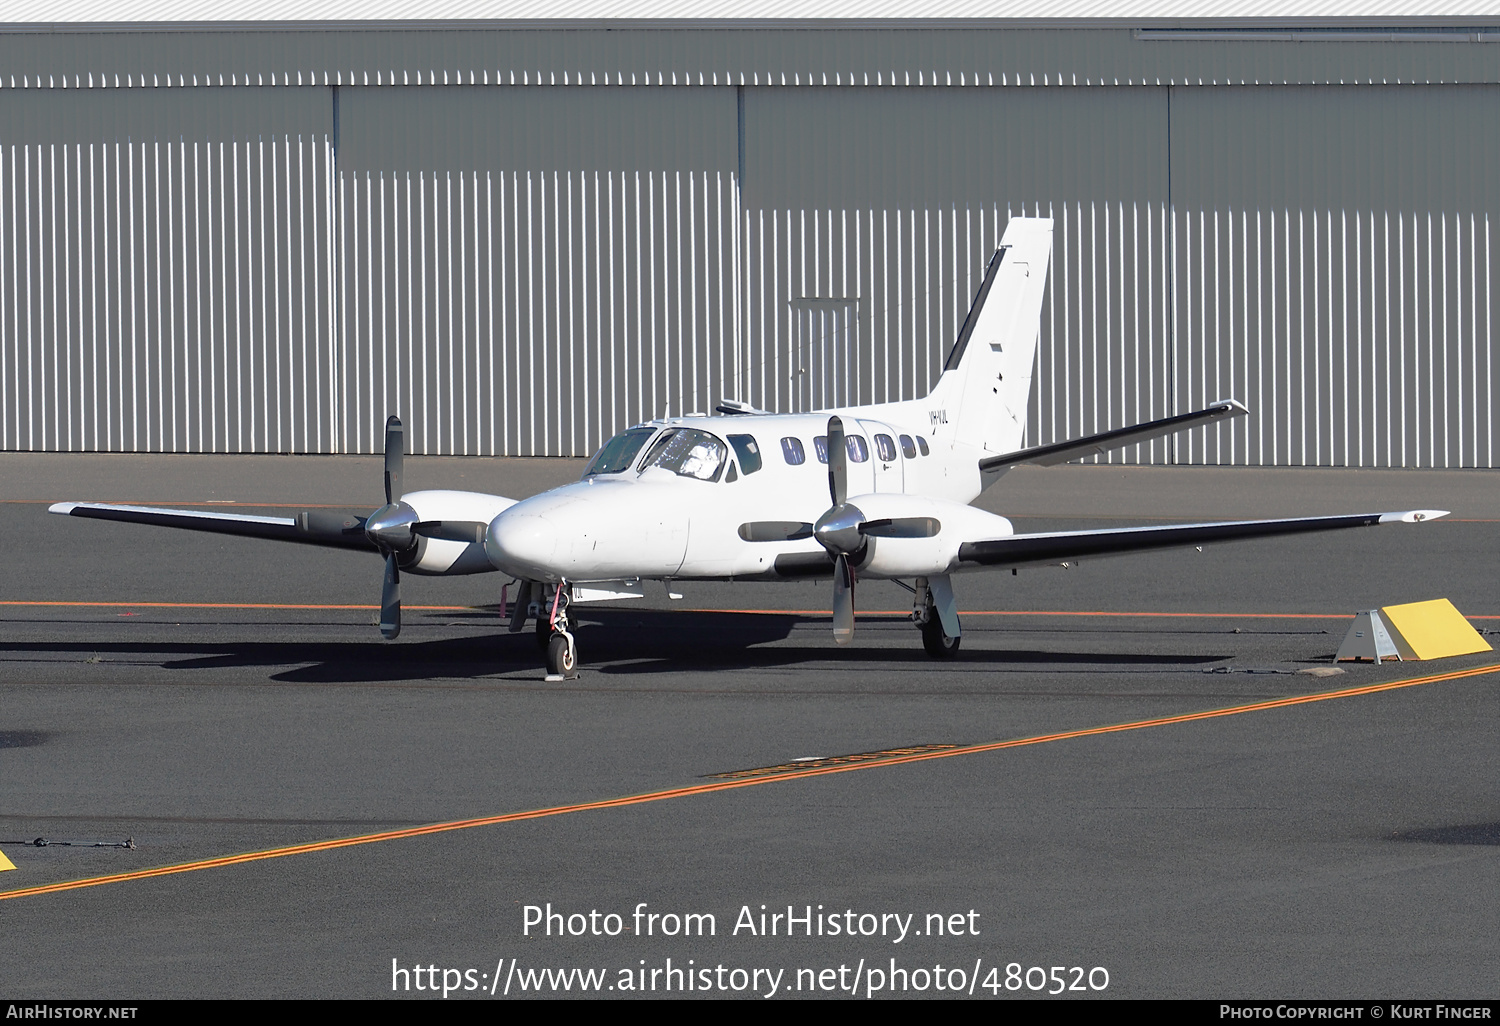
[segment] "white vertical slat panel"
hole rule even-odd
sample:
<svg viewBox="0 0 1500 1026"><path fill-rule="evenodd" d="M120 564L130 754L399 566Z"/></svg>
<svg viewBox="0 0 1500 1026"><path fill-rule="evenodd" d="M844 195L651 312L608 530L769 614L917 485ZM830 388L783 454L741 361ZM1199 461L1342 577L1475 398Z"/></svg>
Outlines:
<svg viewBox="0 0 1500 1026"><path fill-rule="evenodd" d="M415 451L583 455L631 421L737 398L772 408L914 397L931 386L1009 211L1050 212L1057 223L1030 440L1046 442L1184 410L1229 394L1251 405L1254 418L1106 457L1111 460L1362 466L1478 466L1494 462L1489 174L1444 180L1422 161L1485 167L1487 140L1467 131L1495 102L1482 89L1178 91L1173 101L1174 193L1164 205L1152 177L1161 162L1160 92L895 90L875 104L864 92L791 88L777 101L747 90L749 189L691 140L724 111L662 90L578 103L619 103L655 135L637 144L578 137L535 115L558 100L551 90L528 92L509 138L458 144L460 118L400 122L391 145L443 156L436 166L345 160L312 101L275 99L269 90L216 93L212 102L242 105L224 130L201 93L179 101L156 93L99 126L43 90L0 113L0 447L212 451L378 450L386 413L408 417ZM976 123L1020 130L1088 117L1119 166L1048 154L1017 166ZM793 374L809 333L834 339L804 394ZM933 143L866 161L857 148L892 133ZM457 89L421 101L460 108L495 98ZM1376 162L1392 131L1430 140ZM1350 172L1297 179L1284 169L1307 167ZM685 132L658 115L686 103ZM952 158L938 171L916 156L941 150Z"/></svg>
<svg viewBox="0 0 1500 1026"><path fill-rule="evenodd" d="M1272 432L1257 462L1333 466L1488 466L1492 460L1490 326L1481 314L1491 285L1489 242L1480 229L1497 201L1494 139L1470 127L1493 117L1496 99L1488 90L1447 86L1417 90L1397 87L1177 90L1173 93L1173 192L1180 218L1215 218L1236 210L1251 211L1259 257L1262 324L1234 323L1281 372L1267 380L1253 412ZM1224 358L1239 341L1197 347L1205 358ZM1180 259L1176 267L1189 295L1194 295L1193 268ZM1220 282L1221 302L1235 298Z"/></svg>
<svg viewBox="0 0 1500 1026"><path fill-rule="evenodd" d="M223 451L327 451L333 441L322 431L328 403L316 391L302 393L328 354L314 351L294 363L308 342L303 326L325 317L322 286L316 279L299 288L299 263L316 265L325 244L316 224L294 206L324 184L305 170L303 150L317 135L251 135L234 128L234 120L297 121L307 107L251 98L233 116L205 117L192 95L136 107L59 95L35 95L10 103L0 115L0 218L8 244L0 245L4 282L0 286L0 447L45 450Z"/></svg>
<svg viewBox="0 0 1500 1026"><path fill-rule="evenodd" d="M1487 302L1492 265L1484 213L1327 210L1179 211L1177 240L1181 247L1172 286L1178 353L1172 364L1182 391L1182 409L1195 408L1224 395L1251 401L1258 416L1179 446L1181 461L1232 464L1467 467L1491 465L1492 383Z"/></svg>
<svg viewBox="0 0 1500 1026"><path fill-rule="evenodd" d="M403 394L403 410L376 411L352 396L345 416L372 422L396 411L406 418L413 452L588 456L612 433L670 408L674 413L706 408L727 394L733 378L733 320L720 314L720 282L734 283L732 188L718 189L710 173L639 174L639 202L630 193L637 179L582 172L512 172L487 178L490 202L470 172L437 179L430 196L426 174L416 173L410 190L395 189L377 203L366 199L379 189L361 173L345 173L339 186L349 213L343 292L357 299L341 343L343 365L360 369L350 389L373 396ZM380 436L349 422L345 431L368 451L379 450ZM389 379L411 362L424 377L404 393ZM402 282L405 299L381 300L382 281ZM407 238L380 229L382 219L410 226ZM398 316L402 302L416 305L414 320ZM381 312L389 305L395 312L381 325Z"/></svg>

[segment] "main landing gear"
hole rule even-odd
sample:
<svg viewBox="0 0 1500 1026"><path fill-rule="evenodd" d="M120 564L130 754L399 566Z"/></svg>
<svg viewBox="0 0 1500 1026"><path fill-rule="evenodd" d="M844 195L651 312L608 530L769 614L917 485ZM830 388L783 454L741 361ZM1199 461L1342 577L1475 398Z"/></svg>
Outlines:
<svg viewBox="0 0 1500 1026"><path fill-rule="evenodd" d="M533 604L532 614L536 619L536 636L538 645L546 652L547 681L552 682L575 679L579 676L577 668L577 647L568 613L569 589L565 581L554 585L540 585L541 598Z"/></svg>
<svg viewBox="0 0 1500 1026"><path fill-rule="evenodd" d="M945 600L951 609L952 601L949 580L945 577L930 580L926 578L916 578L915 583L912 619L921 631L924 648L930 657L937 659L950 659L955 657L960 647L961 637L957 632L950 636L946 631L938 605L939 600ZM956 628L958 618L950 612Z"/></svg>

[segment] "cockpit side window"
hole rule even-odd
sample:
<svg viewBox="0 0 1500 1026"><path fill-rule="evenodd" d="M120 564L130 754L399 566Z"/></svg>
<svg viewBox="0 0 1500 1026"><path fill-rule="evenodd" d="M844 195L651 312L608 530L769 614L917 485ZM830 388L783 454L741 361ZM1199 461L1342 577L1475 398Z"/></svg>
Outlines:
<svg viewBox="0 0 1500 1026"><path fill-rule="evenodd" d="M656 428L634 428L612 437L598 452L587 466L582 476L586 478L599 474L610 474L619 473L630 468L636 456L655 432Z"/></svg>
<svg viewBox="0 0 1500 1026"><path fill-rule="evenodd" d="M756 441L753 436L746 434L736 434L726 436L739 458L739 468L746 475L753 474L762 468L762 457Z"/></svg>
<svg viewBox="0 0 1500 1026"><path fill-rule="evenodd" d="M657 468L669 470L680 476L707 481L717 481L726 462L727 448L723 442L710 433L694 429L679 428L664 432L649 451L642 464L642 469Z"/></svg>

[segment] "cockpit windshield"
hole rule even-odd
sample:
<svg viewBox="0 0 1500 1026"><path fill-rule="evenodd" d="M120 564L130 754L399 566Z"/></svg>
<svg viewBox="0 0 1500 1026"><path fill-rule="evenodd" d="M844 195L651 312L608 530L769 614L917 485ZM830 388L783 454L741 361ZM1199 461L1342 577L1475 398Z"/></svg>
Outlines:
<svg viewBox="0 0 1500 1026"><path fill-rule="evenodd" d="M661 468L681 476L706 481L717 481L726 461L726 445L712 434L694 429L679 428L664 432L653 446L642 464L642 469Z"/></svg>
<svg viewBox="0 0 1500 1026"><path fill-rule="evenodd" d="M600 449L583 473L584 478L600 474L614 474L629 469L638 453L655 432L655 428L634 428L613 437Z"/></svg>

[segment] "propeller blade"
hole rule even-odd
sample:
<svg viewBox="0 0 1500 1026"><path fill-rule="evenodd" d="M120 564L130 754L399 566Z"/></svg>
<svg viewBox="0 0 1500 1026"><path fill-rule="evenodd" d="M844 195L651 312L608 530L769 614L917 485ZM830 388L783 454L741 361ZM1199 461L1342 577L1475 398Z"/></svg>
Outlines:
<svg viewBox="0 0 1500 1026"><path fill-rule="evenodd" d="M390 553L386 559L381 608L380 629L383 636L388 640L393 640L399 635L401 626L399 586L399 571L396 554Z"/></svg>
<svg viewBox="0 0 1500 1026"><path fill-rule="evenodd" d="M830 492L833 508L844 505L847 493L847 451L844 430L841 419L837 416L831 416L828 423L827 441L829 461L829 478Z"/></svg>
<svg viewBox="0 0 1500 1026"><path fill-rule="evenodd" d="M489 525L483 522L434 520L417 522L410 527L413 534L436 539L476 544L482 544Z"/></svg>
<svg viewBox="0 0 1500 1026"><path fill-rule="evenodd" d="M902 518L887 518L867 521L859 525L859 532L866 536L892 538L928 538L936 536L941 531L941 523L936 518L926 517L904 517Z"/></svg>
<svg viewBox="0 0 1500 1026"><path fill-rule="evenodd" d="M774 521L766 522L751 522L740 525L738 533L742 540L749 542L777 542L803 539L813 537L814 525L804 522Z"/></svg>
<svg viewBox="0 0 1500 1026"><path fill-rule="evenodd" d="M386 422L384 459L384 480L386 501L387 505L393 504L399 500L402 494L403 459L404 453L404 428L398 416L391 415Z"/></svg>
<svg viewBox="0 0 1500 1026"><path fill-rule="evenodd" d="M836 644L843 645L852 642L854 630L854 576L853 569L846 554L839 554L836 559L834 577L833 608L833 636Z"/></svg>

